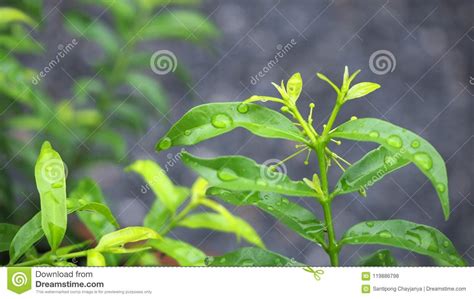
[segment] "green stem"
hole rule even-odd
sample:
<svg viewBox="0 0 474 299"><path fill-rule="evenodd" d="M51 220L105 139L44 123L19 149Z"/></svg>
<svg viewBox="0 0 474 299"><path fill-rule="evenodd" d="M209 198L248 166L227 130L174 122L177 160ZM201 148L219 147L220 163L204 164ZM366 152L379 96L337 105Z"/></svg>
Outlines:
<svg viewBox="0 0 474 299"><path fill-rule="evenodd" d="M327 135L335 120L341 105L338 100L332 112L327 125L321 136L318 136L314 129L310 128L308 123L304 120L296 106L289 107L305 132L308 136L311 142L311 147L315 150L317 157L320 171L321 185L323 193L323 198L320 198L319 201L323 208L326 228L327 228L328 242L327 246L323 246L330 258L331 266L338 266L339 262L338 253L339 253L338 246L336 239L332 217L331 205L332 198L329 194L329 187L327 175L327 165L325 153L327 142Z"/></svg>

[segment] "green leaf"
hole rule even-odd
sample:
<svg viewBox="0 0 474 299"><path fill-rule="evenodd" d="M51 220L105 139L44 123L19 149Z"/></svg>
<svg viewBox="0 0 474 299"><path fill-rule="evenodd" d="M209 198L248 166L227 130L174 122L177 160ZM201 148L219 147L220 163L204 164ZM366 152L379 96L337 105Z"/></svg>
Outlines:
<svg viewBox="0 0 474 299"><path fill-rule="evenodd" d="M299 181L293 181L285 174L280 172L276 172L264 165L259 165L254 161L246 157L240 156L225 156L212 159L203 159L184 152L182 155L182 160L187 166L195 171L209 182L210 186L214 186L237 191L257 191L274 192L289 195L314 197L316 193L303 182Z"/></svg>
<svg viewBox="0 0 474 299"><path fill-rule="evenodd" d="M162 87L158 80L152 78L148 76L138 73L131 73L127 74L126 81L132 88L136 95L144 99L145 102L151 104L152 107L164 113L168 108L167 98L165 90Z"/></svg>
<svg viewBox="0 0 474 299"><path fill-rule="evenodd" d="M67 227L66 187L65 174L65 166L58 152L53 149L50 143L46 141L42 146L41 151L35 165L35 173L36 185L40 196L42 216L42 227L48 241L53 251L59 247L64 237Z"/></svg>
<svg viewBox="0 0 474 299"><path fill-rule="evenodd" d="M8 251L11 243L14 237L18 231L19 227L15 225L6 223L0 223L0 252Z"/></svg>
<svg viewBox="0 0 474 299"><path fill-rule="evenodd" d="M172 146L187 145L193 145L205 140L221 135L239 127L245 128L256 135L267 138L279 138L306 143L306 140L297 127L287 118L283 115L273 110L259 105L235 102L217 103L206 104L195 107L190 110L179 120L174 125L158 143L156 147L157 151L166 150Z"/></svg>
<svg viewBox="0 0 474 299"><path fill-rule="evenodd" d="M381 146L369 152L358 161L349 167L341 176L333 191L333 195L343 194L356 191L370 187L386 175L410 163L410 161L402 157L399 153L391 151L382 146Z"/></svg>
<svg viewBox="0 0 474 299"><path fill-rule="evenodd" d="M206 265L215 267L220 266L256 267L255 266L265 267L272 266L279 267L286 266L301 267L305 265L276 253L259 248L249 247L245 247L218 257L208 257L206 260Z"/></svg>
<svg viewBox="0 0 474 299"><path fill-rule="evenodd" d="M244 220L230 214L231 218L215 213L198 213L186 217L176 225L194 229L202 228L231 233L235 233L237 237L241 237L248 241L248 242L260 247L264 248L265 246L256 231Z"/></svg>
<svg viewBox="0 0 474 299"><path fill-rule="evenodd" d="M138 160L125 169L128 171L133 171L140 174L147 183L146 189L151 188L157 197L157 200L165 206L172 214L179 207L188 195L189 191L185 188L181 188L174 185L165 172L158 164L150 160ZM157 222L157 219L153 220Z"/></svg>
<svg viewBox="0 0 474 299"><path fill-rule="evenodd" d="M316 74L318 78L328 83L336 92L338 95L341 91L340 90L335 83L334 83L327 77L323 74L318 72L317 74Z"/></svg>
<svg viewBox="0 0 474 299"><path fill-rule="evenodd" d="M16 234L11 242L10 247L9 253L10 259L10 264L14 264L17 260L39 241L44 235L42 228L41 222L42 222L41 212L39 212L34 216L20 228Z"/></svg>
<svg viewBox="0 0 474 299"><path fill-rule="evenodd" d="M369 82L361 82L351 87L348 91L346 95L345 100L346 101L362 97L380 88L380 85L375 83Z"/></svg>
<svg viewBox="0 0 474 299"><path fill-rule="evenodd" d="M95 250L88 250L87 253L87 266L91 267L99 267L106 266L106 262L104 256L99 252Z"/></svg>
<svg viewBox="0 0 474 299"><path fill-rule="evenodd" d="M119 50L119 42L117 37L113 31L108 28L106 24L101 21L102 20L94 19L94 20L87 16L77 13L68 13L65 18L65 25L68 30L73 34L79 37L83 37L90 41L94 42L102 47L107 57L111 56Z"/></svg>
<svg viewBox="0 0 474 299"><path fill-rule="evenodd" d="M100 252L109 252L120 247L123 247L125 244L135 242L152 239L161 239L161 236L153 230L149 228L143 227L128 227L120 230L109 233L103 236L100 240L95 249Z"/></svg>
<svg viewBox="0 0 474 299"><path fill-rule="evenodd" d="M104 234L114 231L114 225L117 229L119 226L114 216L108 207L101 190L98 184L91 179L87 178L80 180L76 188L70 193L70 200L68 201L69 213L76 212L81 221L95 237L98 241ZM90 211L95 212L95 213L88 212Z"/></svg>
<svg viewBox="0 0 474 299"><path fill-rule="evenodd" d="M340 243L341 245L352 244L379 244L397 247L408 250L434 258L445 262L453 266L464 266L465 263L454 247L451 241L441 232L435 228L424 225L403 220L388 220L384 221L368 221L357 224L350 228L343 236Z"/></svg>
<svg viewBox="0 0 474 299"><path fill-rule="evenodd" d="M167 238L166 237L160 240L151 240L146 244L151 246L155 249L171 257L177 261L181 266L203 266L206 255L202 251L191 245L187 243L181 241Z"/></svg>
<svg viewBox="0 0 474 299"><path fill-rule="evenodd" d="M389 250L385 249L380 249L382 250L378 250L369 256L363 258L358 264L358 265L363 267L370 266L382 266L386 267L397 266L397 262L395 258L394 258Z"/></svg>
<svg viewBox="0 0 474 299"><path fill-rule="evenodd" d="M216 26L200 13L194 11L176 10L171 11L167 10L155 16L139 33L139 38L146 40L149 39L177 39L195 42L204 42L204 40L215 38L219 35L219 31Z"/></svg>
<svg viewBox="0 0 474 299"><path fill-rule="evenodd" d="M434 186L439 197L445 218L448 219L450 214L447 173L445 164L442 157L430 143L416 134L403 128L397 126L388 122L372 118L364 118L349 121L343 124L338 127L330 134L330 138L339 138L362 141L367 141L379 143L402 158L412 162L427 176Z"/></svg>
<svg viewBox="0 0 474 299"><path fill-rule="evenodd" d="M315 218L312 212L295 203L292 202L278 194L266 192L235 192L215 187L208 188L208 194L214 196L218 197L227 203L239 206L248 205L254 205L276 218L280 222L303 237L313 242L317 242L321 244L325 244L325 235L324 231L325 225L320 221Z"/></svg>
<svg viewBox="0 0 474 299"><path fill-rule="evenodd" d="M27 24L31 26L35 26L36 22L27 15L21 11L15 8L7 7L0 7L0 26L5 26L15 22L19 22Z"/></svg>
<svg viewBox="0 0 474 299"><path fill-rule="evenodd" d="M287 83L287 93L289 97L289 98L293 103L297 101L302 91L303 83L303 81L300 73L295 73L295 74L291 76Z"/></svg>

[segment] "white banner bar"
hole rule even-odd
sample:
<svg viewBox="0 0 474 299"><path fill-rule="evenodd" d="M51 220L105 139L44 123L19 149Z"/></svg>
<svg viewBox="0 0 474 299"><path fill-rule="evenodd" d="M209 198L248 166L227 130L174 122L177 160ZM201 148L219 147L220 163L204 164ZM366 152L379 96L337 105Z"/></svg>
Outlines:
<svg viewBox="0 0 474 299"><path fill-rule="evenodd" d="M314 267L305 270L300 268L220 268L198 267L194 268L176 267L167 267L73 268L56 268L52 267L34 268L4 268L0 269L0 299L21 298L82 298L126 298L204 298L209 299L258 298L316 298L327 295L345 298L474 298L474 268L422 267L399 267L377 268L350 267L346 268Z"/></svg>

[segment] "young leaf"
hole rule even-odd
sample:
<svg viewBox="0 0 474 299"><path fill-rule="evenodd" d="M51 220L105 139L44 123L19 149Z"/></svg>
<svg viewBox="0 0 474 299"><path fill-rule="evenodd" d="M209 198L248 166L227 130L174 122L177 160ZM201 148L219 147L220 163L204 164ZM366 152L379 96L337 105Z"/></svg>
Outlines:
<svg viewBox="0 0 474 299"><path fill-rule="evenodd" d="M397 266L397 262L395 258L394 258L389 250L385 249L380 249L382 250L378 250L369 256L363 258L358 264L358 265L362 267L373 266L381 266L388 267Z"/></svg>
<svg viewBox="0 0 474 299"><path fill-rule="evenodd" d="M19 227L15 225L6 223L0 223L0 252L8 251L11 243L14 237L18 231Z"/></svg>
<svg viewBox="0 0 474 299"><path fill-rule="evenodd" d="M429 142L412 132L385 121L372 118L364 118L349 121L336 128L330 135L331 138L340 138L352 140L377 142L382 145L397 155L414 163L428 178L432 183L436 190L439 197L445 218L448 219L450 211L449 203L448 184L446 168L445 164L441 156Z"/></svg>
<svg viewBox="0 0 474 299"><path fill-rule="evenodd" d="M188 216L181 221L176 225L194 229L203 228L231 233L235 233L238 237L242 237L249 242L259 247L265 248L265 246L257 233L246 221L236 216L232 216L232 219L228 219L228 217L215 213L199 213Z"/></svg>
<svg viewBox="0 0 474 299"><path fill-rule="evenodd" d="M10 264L13 264L39 241L44 235L41 224L42 221L41 212L39 212L34 216L20 228L16 234L11 242L10 247L9 253L10 259Z"/></svg>
<svg viewBox="0 0 474 299"><path fill-rule="evenodd" d="M151 188L157 197L158 200L173 214L186 198L189 193L187 189L175 186L168 177L163 169L156 163L150 160L136 160L133 164L126 168L126 171L133 171L141 175L147 183L147 188Z"/></svg>
<svg viewBox="0 0 474 299"><path fill-rule="evenodd" d="M254 205L276 218L280 222L303 237L313 242L324 244L325 236L324 230L325 226L321 221L317 220L312 212L295 203L292 202L278 194L266 192L236 192L214 187L208 189L208 194L219 198L227 203L239 206L248 205Z"/></svg>
<svg viewBox="0 0 474 299"><path fill-rule="evenodd" d="M37 23L27 15L21 11L15 8L7 7L0 7L0 26L5 26L10 24L14 22L20 22L25 23L31 26L33 26Z"/></svg>
<svg viewBox="0 0 474 299"><path fill-rule="evenodd" d="M194 42L204 42L205 39L210 39L215 38L219 35L219 31L214 24L207 20L204 16L199 13L191 11L177 10L169 11L169 10L161 13L152 18L151 22L147 23L145 27L140 30L139 34L139 38L144 39L177 39L186 40Z"/></svg>
<svg viewBox="0 0 474 299"><path fill-rule="evenodd" d="M114 227L118 228L119 226L115 218L106 203L100 187L91 179L87 178L80 181L78 185L70 194L70 198L68 201L68 207L69 213L77 212L77 214L82 223L84 223L89 230L95 237L97 241L105 234L114 231ZM96 213L91 213L90 211L94 212Z"/></svg>
<svg viewBox="0 0 474 299"><path fill-rule="evenodd" d="M327 77L323 74L318 72L317 74L316 74L318 78L328 83L336 92L338 95L341 91L340 90L335 83L334 83Z"/></svg>
<svg viewBox="0 0 474 299"><path fill-rule="evenodd" d="M52 147L50 143L46 141L42 146L41 151L35 165L35 174L36 184L40 197L41 203L42 227L48 241L53 251L59 247L64 237L67 227L66 189L65 172L65 166L59 154Z"/></svg>
<svg viewBox="0 0 474 299"><path fill-rule="evenodd" d="M375 83L369 82L363 82L355 85L351 87L348 91L346 95L345 100L346 101L362 97L380 88L380 85Z"/></svg>
<svg viewBox="0 0 474 299"><path fill-rule="evenodd" d="M305 265L276 253L259 248L249 247L245 247L218 257L208 257L206 260L206 265L215 267L222 266L252 267L267 267L271 266L280 267L286 266L301 267Z"/></svg>
<svg viewBox="0 0 474 299"><path fill-rule="evenodd" d="M453 266L464 266L465 262L458 253L451 242L445 235L435 228L428 226L403 220L388 220L384 221L368 221L357 224L350 228L343 236L340 243L341 245L350 244L381 244L401 248L432 257L436 259L441 260Z"/></svg>
<svg viewBox="0 0 474 299"><path fill-rule="evenodd" d="M128 243L136 242L151 239L161 239L161 236L153 230L145 227L129 227L104 235L100 240L95 249L100 252L107 252L112 251L118 247L121 247Z"/></svg>
<svg viewBox="0 0 474 299"><path fill-rule="evenodd" d="M291 76L287 83L287 93L289 97L290 100L294 103L297 101L302 91L303 83L303 81L300 73L295 73L295 74Z"/></svg>
<svg viewBox="0 0 474 299"><path fill-rule="evenodd" d="M87 266L90 267L99 267L106 266L106 262L104 256L99 252L95 250L88 250L87 253Z"/></svg>
<svg viewBox="0 0 474 299"><path fill-rule="evenodd" d="M159 151L166 150L172 146L187 145L193 145L211 138L221 135L239 127L245 128L256 135L267 138L279 138L306 143L305 138L297 127L290 120L280 113L265 107L259 105L248 103L230 102L228 103L216 103L206 104L195 107L190 110L180 119L173 126L157 144L156 149Z"/></svg>
<svg viewBox="0 0 474 299"><path fill-rule="evenodd" d="M225 156L212 159L204 159L197 157L185 152L181 157L184 163L208 181L211 186L221 187L227 189L239 191L248 191L252 190L257 191L274 192L289 195L315 197L315 191L310 188L303 182L290 180L284 173L276 172L264 165L260 165L248 158L241 156Z"/></svg>
<svg viewBox="0 0 474 299"><path fill-rule="evenodd" d="M391 151L382 146L381 146L369 152L358 161L349 167L341 176L333 191L333 195L345 194L346 193L358 191L370 187L386 175L410 163L410 161L404 158L396 152Z"/></svg>
<svg viewBox="0 0 474 299"><path fill-rule="evenodd" d="M202 251L195 247L187 243L181 241L168 238L164 238L159 240L151 240L146 244L151 246L155 249L169 256L174 259L182 266L204 266L204 262L206 255Z"/></svg>

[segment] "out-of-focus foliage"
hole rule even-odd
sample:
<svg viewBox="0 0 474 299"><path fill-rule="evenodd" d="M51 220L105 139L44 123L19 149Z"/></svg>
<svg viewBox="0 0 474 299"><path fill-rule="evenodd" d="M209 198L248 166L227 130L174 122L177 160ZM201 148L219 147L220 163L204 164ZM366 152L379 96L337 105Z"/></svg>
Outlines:
<svg viewBox="0 0 474 299"><path fill-rule="evenodd" d="M206 42L218 35L218 31L213 24L196 10L197 1L157 1L147 0L125 1L93 1L83 0L80 9L64 13L64 25L73 36L59 51L56 57L45 57L41 69L33 70L21 62L17 54L38 56L45 53L46 47L35 39L35 33L42 30L42 24L45 20L42 1L32 0L2 1L0 9L0 163L0 221L10 220L29 215L13 213L15 198L25 198L25 186L19 181L13 182L12 177L20 177L26 181L31 181L37 149L44 139L53 140L62 156L68 163L66 167L70 174L97 161L125 162L127 145L123 135L144 132L148 116L166 113L168 102L165 90L160 83L160 76L150 72L150 61L153 51L140 50L141 42L151 42L160 39L173 39L205 46ZM41 87L49 72L67 72L60 69L61 60L84 43L96 43L101 51L100 57L89 57L91 75L75 79L68 98L53 98ZM179 65L176 72L180 78L188 78L185 69ZM98 7L102 13L93 17L90 11Z"/></svg>

